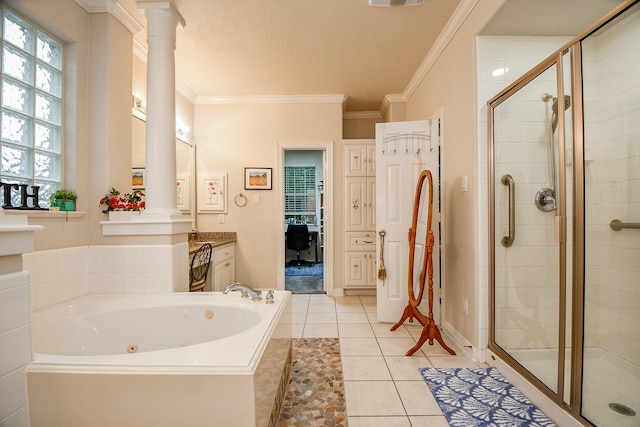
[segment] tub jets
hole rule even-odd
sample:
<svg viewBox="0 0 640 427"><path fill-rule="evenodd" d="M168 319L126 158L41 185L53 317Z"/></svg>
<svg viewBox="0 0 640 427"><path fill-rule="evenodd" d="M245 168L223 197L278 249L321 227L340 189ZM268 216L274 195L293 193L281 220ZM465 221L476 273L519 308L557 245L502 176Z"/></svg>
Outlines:
<svg viewBox="0 0 640 427"><path fill-rule="evenodd" d="M253 289L247 285L243 284L237 282L226 287L222 292L224 294L234 291L241 291L242 295L240 297L245 298L251 297L252 301L258 301L262 300L261 291Z"/></svg>

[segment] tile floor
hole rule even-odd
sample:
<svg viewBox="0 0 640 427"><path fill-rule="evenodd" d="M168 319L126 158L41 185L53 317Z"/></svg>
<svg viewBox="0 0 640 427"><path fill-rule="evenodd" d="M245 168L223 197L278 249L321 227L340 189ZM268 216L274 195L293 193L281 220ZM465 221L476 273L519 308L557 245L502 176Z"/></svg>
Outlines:
<svg viewBox="0 0 640 427"><path fill-rule="evenodd" d="M462 356L451 356L435 342L433 346L426 344L411 357L403 355L416 343L422 330L421 326L404 325L394 332L389 331L391 324L378 323L376 317L376 296L355 296L329 297L325 295L299 295L293 295L293 338L339 338L345 389L348 423L349 427L448 427L446 420L418 371L419 367L478 367L479 365ZM462 353L445 334L445 342L455 350L458 355Z"/></svg>

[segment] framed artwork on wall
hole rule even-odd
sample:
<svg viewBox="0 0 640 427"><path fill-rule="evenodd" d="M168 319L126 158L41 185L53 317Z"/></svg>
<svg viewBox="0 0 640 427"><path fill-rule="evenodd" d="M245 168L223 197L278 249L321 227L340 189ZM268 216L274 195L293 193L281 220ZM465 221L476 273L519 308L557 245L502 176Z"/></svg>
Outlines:
<svg viewBox="0 0 640 427"><path fill-rule="evenodd" d="M135 189L143 190L145 187L145 168L132 168L132 189L137 190Z"/></svg>
<svg viewBox="0 0 640 427"><path fill-rule="evenodd" d="M247 190L272 190L272 168L245 168L245 184L244 188Z"/></svg>
<svg viewBox="0 0 640 427"><path fill-rule="evenodd" d="M226 212L227 206L226 200L227 198L227 178L226 173L212 173L200 178L200 183L198 203L198 212L203 213L222 213Z"/></svg>

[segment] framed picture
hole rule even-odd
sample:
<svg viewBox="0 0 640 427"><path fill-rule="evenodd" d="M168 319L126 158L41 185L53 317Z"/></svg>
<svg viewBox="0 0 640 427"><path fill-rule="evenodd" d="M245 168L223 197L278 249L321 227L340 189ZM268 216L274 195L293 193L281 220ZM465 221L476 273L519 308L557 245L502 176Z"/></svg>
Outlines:
<svg viewBox="0 0 640 427"><path fill-rule="evenodd" d="M244 188L247 190L272 190L272 168L245 168L245 183Z"/></svg>
<svg viewBox="0 0 640 427"><path fill-rule="evenodd" d="M145 188L145 168L132 168L132 189L139 189L141 190Z"/></svg>
<svg viewBox="0 0 640 427"><path fill-rule="evenodd" d="M199 181L201 184L198 190L199 194L198 203L198 212L222 213L226 212L227 202L227 184L226 173L213 173L200 177Z"/></svg>

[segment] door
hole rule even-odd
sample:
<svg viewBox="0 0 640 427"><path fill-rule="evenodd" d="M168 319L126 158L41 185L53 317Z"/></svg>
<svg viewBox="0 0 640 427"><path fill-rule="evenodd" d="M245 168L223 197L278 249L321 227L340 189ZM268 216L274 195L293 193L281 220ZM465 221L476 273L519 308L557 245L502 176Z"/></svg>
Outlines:
<svg viewBox="0 0 640 427"><path fill-rule="evenodd" d="M376 217L378 237L377 252L377 259L380 259L380 230L386 231L384 242L384 260L386 271L386 280L377 279L377 317L380 322L394 323L399 321L408 302L408 231L411 225L413 204L417 180L422 170L429 169L434 177L434 201L433 230L435 238L435 245L433 254L434 272L434 286L438 289L440 284L439 229L439 141L438 120L424 120L407 122L381 123L376 126ZM434 305L434 316L437 322L439 318L439 304Z"/></svg>

